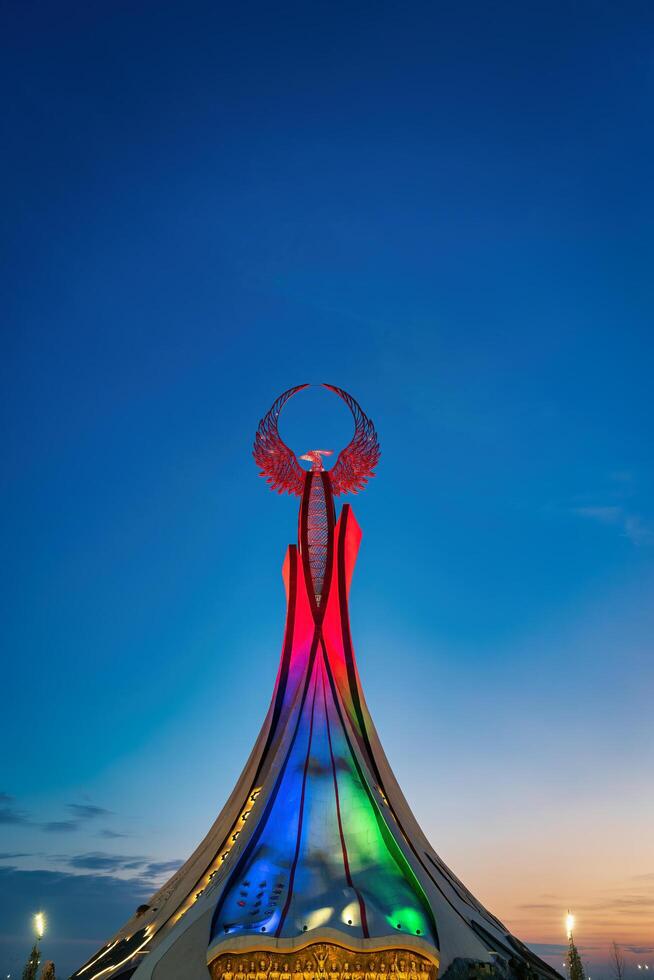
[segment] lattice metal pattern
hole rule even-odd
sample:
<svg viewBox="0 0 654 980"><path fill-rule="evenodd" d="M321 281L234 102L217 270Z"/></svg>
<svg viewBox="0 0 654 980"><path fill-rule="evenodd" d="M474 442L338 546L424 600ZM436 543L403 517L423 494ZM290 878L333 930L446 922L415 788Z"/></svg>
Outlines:
<svg viewBox="0 0 654 980"><path fill-rule="evenodd" d="M329 536L328 507L332 504L326 498L323 480L317 475L312 479L307 512L307 535L309 550L309 560L313 590L317 606L320 606L324 582L329 542Z"/></svg>

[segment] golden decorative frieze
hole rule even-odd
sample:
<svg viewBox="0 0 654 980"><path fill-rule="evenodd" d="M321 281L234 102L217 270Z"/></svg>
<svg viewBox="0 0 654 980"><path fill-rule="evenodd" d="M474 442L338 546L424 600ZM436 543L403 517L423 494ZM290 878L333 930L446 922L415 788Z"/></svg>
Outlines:
<svg viewBox="0 0 654 980"><path fill-rule="evenodd" d="M330 943L317 943L291 953L271 951L250 951L246 953L222 953L213 960L210 966L212 980L437 980L437 968L435 964L418 953L400 948L355 952Z"/></svg>

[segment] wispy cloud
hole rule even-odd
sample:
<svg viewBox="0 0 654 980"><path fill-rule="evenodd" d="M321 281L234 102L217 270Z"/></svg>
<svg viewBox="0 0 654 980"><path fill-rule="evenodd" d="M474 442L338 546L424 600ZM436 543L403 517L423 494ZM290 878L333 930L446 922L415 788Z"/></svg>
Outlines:
<svg viewBox="0 0 654 980"><path fill-rule="evenodd" d="M79 822L74 820L62 820L60 821L54 821L46 822L41 824L41 829L48 833L69 833L78 830L79 826Z"/></svg>
<svg viewBox="0 0 654 980"><path fill-rule="evenodd" d="M101 851L95 851L69 856L62 858L70 867L77 870L116 873L128 871L138 872L139 876L143 878L156 878L163 874L168 874L177 870L181 864L182 860L152 861L147 856L137 855L113 854Z"/></svg>
<svg viewBox="0 0 654 980"><path fill-rule="evenodd" d="M0 824L10 825L11 824L29 824L29 819L26 813L20 810L16 806L14 797L4 792L0 792Z"/></svg>
<svg viewBox="0 0 654 980"><path fill-rule="evenodd" d="M575 911L587 913L606 912L618 914L623 910L636 911L641 910L649 912L654 909L654 894L649 895L643 894L627 894L617 897L610 897L586 903L575 903ZM554 911L560 913L561 903L552 904L548 903L524 903L516 907L523 910L546 912Z"/></svg>
<svg viewBox="0 0 654 980"><path fill-rule="evenodd" d="M148 864L148 858L143 856L113 854L97 851L70 856L67 860L68 865L74 869L114 872L125 870L141 870Z"/></svg>
<svg viewBox="0 0 654 980"><path fill-rule="evenodd" d="M0 792L0 825L20 825L37 827L49 834L63 834L75 832L82 827L85 822L92 821L101 817L113 816L113 812L105 808L92 804L70 803L66 805L72 816L65 819L39 822L32 820L27 812L19 808L14 797L5 792ZM110 829L103 829L98 835L108 839L112 839L127 836Z"/></svg>
<svg viewBox="0 0 654 980"><path fill-rule="evenodd" d="M621 505L609 505L580 506L572 508L572 512L578 516L605 525L615 527L634 544L640 546L654 544L654 525L646 521L639 515L629 511Z"/></svg>
<svg viewBox="0 0 654 980"><path fill-rule="evenodd" d="M181 865L183 861L179 860L171 860L167 861L155 862L148 864L146 870L147 874L155 877L162 874L175 872Z"/></svg>
<svg viewBox="0 0 654 980"><path fill-rule="evenodd" d="M85 804L70 803L66 806L78 820L87 820L102 816L112 815L112 811L106 809L95 805Z"/></svg>
<svg viewBox="0 0 654 980"><path fill-rule="evenodd" d="M541 956L560 954L566 954L568 946L560 943L530 943L528 947Z"/></svg>
<svg viewBox="0 0 654 980"><path fill-rule="evenodd" d="M41 828L48 833L66 833L78 830L84 822L98 818L98 817L111 815L111 811L95 805L89 804L68 803L66 808L73 814L73 818L42 823Z"/></svg>
<svg viewBox="0 0 654 980"><path fill-rule="evenodd" d="M99 831L95 836L107 839L114 839L125 838L130 836L124 833L118 832L108 828L104 828Z"/></svg>

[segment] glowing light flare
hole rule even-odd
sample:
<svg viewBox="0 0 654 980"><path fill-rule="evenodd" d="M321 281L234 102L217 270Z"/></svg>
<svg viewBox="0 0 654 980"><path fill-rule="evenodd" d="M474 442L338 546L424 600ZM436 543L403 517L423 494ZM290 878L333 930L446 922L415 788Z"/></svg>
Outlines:
<svg viewBox="0 0 654 980"><path fill-rule="evenodd" d="M39 912L34 915L33 923L36 935L39 940L43 937L45 931L46 923L45 916L43 912Z"/></svg>
<svg viewBox="0 0 654 980"><path fill-rule="evenodd" d="M411 907L402 907L394 910L391 915L387 917L388 923L395 929L399 929L404 932L419 934L425 933L427 928L427 924L425 919L418 909Z"/></svg>
<svg viewBox="0 0 654 980"><path fill-rule="evenodd" d="M326 924L331 918L334 912L334 907L323 907L312 912L304 919L309 931L320 927Z"/></svg>
<svg viewBox="0 0 654 980"><path fill-rule="evenodd" d="M344 924L359 926L360 924L360 910L358 902L353 901L344 908L341 914L341 920Z"/></svg>
<svg viewBox="0 0 654 980"><path fill-rule="evenodd" d="M573 914L568 911L566 918L566 929L567 939L571 939L575 923L575 918Z"/></svg>

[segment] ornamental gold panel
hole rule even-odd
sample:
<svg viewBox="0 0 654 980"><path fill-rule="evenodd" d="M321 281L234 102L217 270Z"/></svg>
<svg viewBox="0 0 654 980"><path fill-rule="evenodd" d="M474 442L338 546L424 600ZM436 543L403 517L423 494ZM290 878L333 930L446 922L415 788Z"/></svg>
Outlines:
<svg viewBox="0 0 654 980"><path fill-rule="evenodd" d="M245 953L223 953L214 959L210 966L212 980L437 980L437 969L434 963L417 953L399 948L365 952L358 951L354 952L332 944L318 943L293 952L252 951Z"/></svg>

